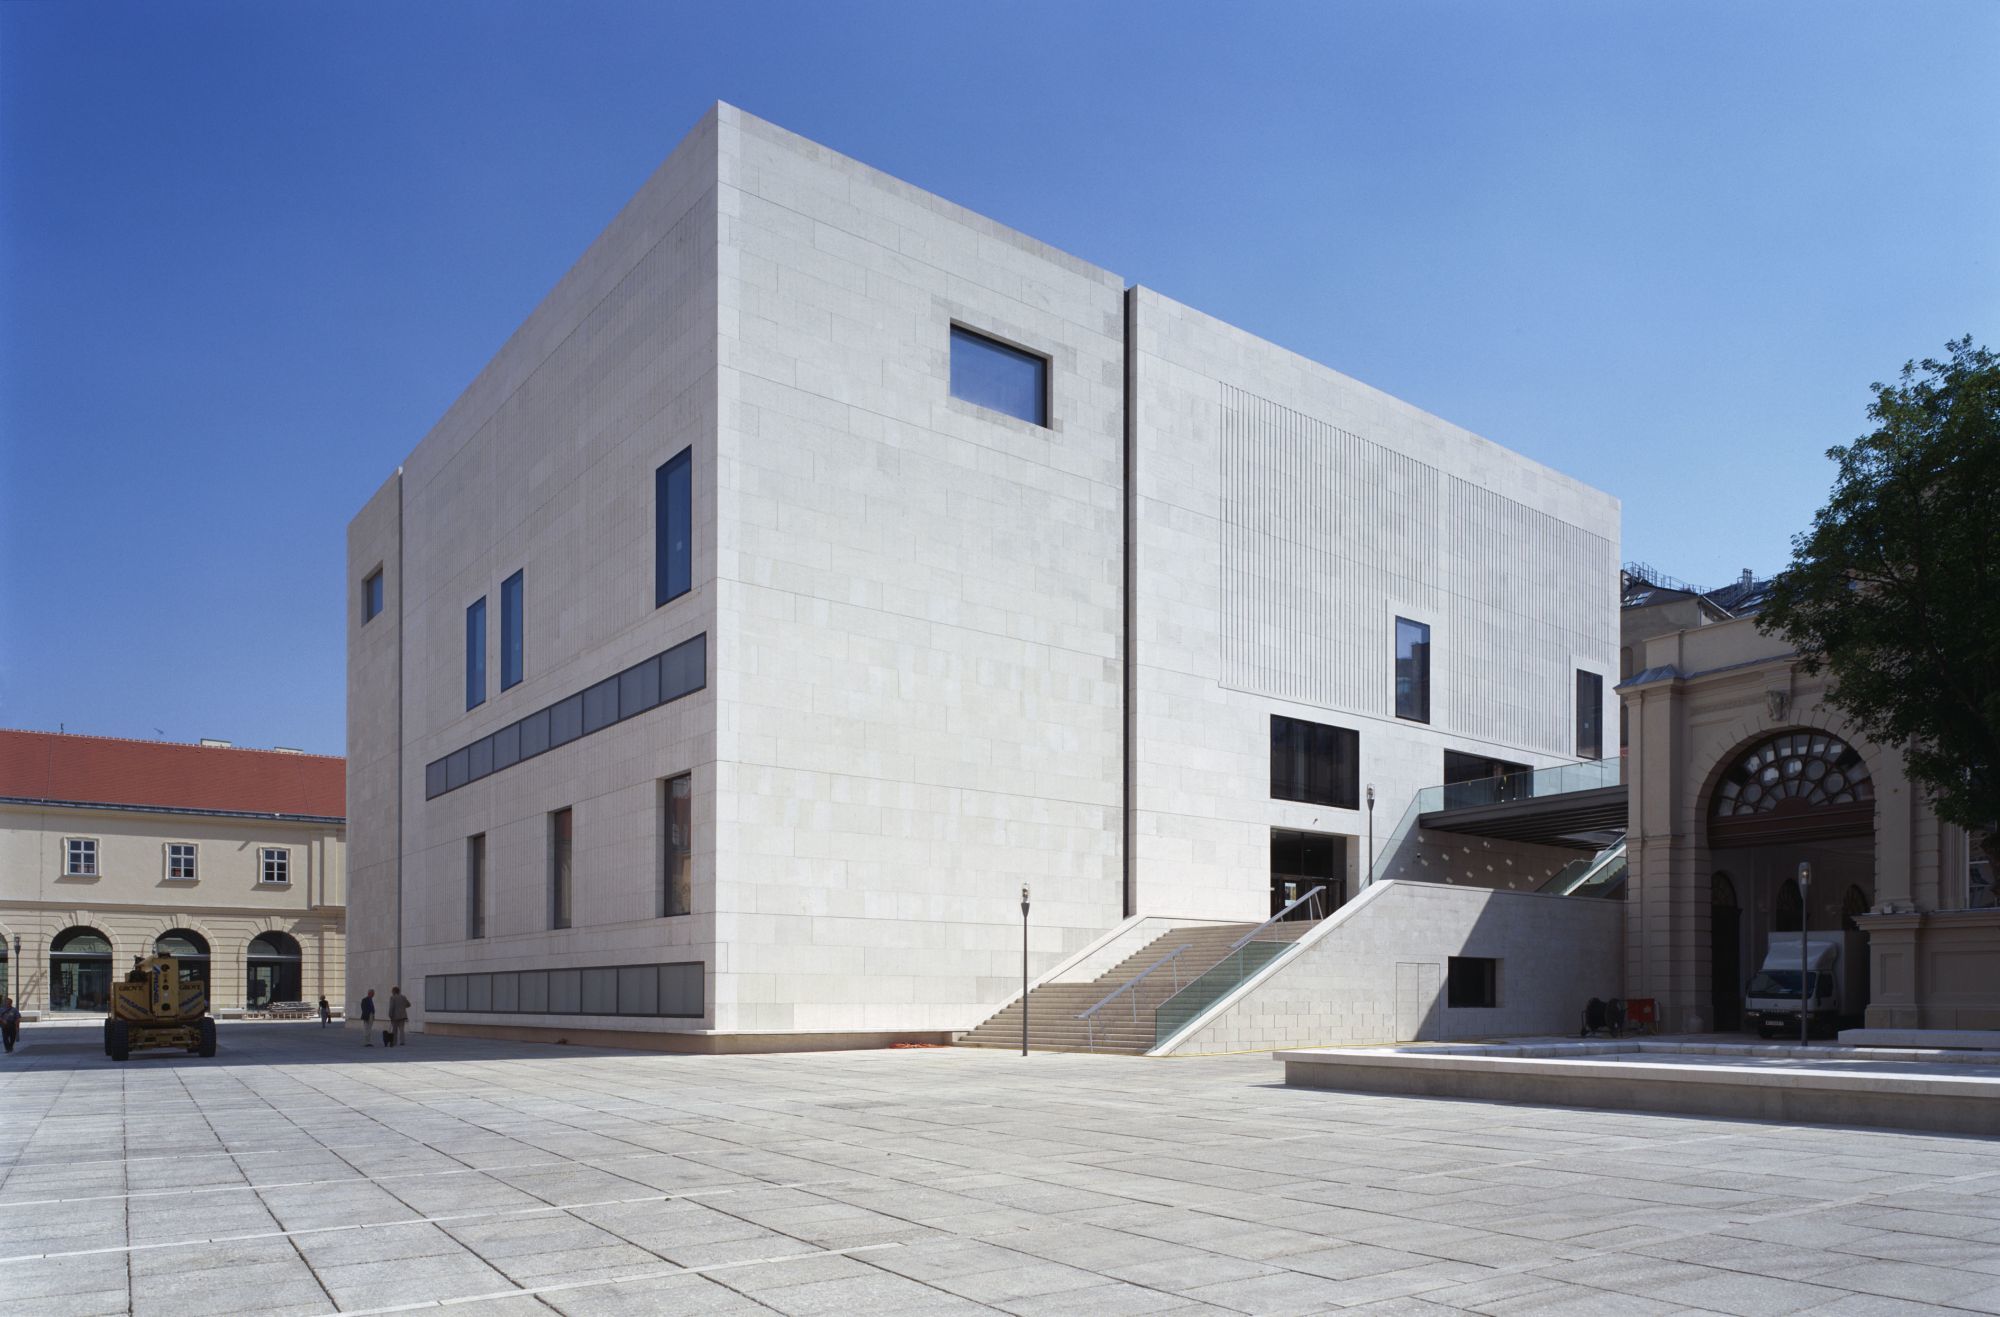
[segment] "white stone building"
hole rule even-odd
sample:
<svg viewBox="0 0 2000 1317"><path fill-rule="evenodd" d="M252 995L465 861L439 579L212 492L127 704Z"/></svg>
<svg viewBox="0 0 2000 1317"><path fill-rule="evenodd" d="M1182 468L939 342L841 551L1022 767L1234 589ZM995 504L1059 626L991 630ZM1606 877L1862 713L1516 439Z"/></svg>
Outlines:
<svg viewBox="0 0 2000 1317"><path fill-rule="evenodd" d="M1133 914L1261 920L1286 880L1358 891L1371 823L1386 836L1419 788L1478 766L1550 765L1604 751L1617 674L1617 502L1398 400L725 105L696 127L350 525L350 983L404 983L426 1028L655 1034L658 1045L775 1047L940 1036L972 1027L1019 990L1022 886L1032 886L1031 967L1052 966Z"/></svg>

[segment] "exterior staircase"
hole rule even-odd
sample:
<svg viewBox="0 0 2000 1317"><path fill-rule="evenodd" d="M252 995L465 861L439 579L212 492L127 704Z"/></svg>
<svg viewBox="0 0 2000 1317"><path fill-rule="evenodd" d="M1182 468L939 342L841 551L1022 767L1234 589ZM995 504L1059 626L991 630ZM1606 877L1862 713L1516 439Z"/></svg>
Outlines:
<svg viewBox="0 0 2000 1317"><path fill-rule="evenodd" d="M1222 961L1235 943L1258 926L1246 923L1172 928L1093 981L1043 984L1029 993L1029 1047L1039 1050L1112 1052L1135 1055L1150 1051L1155 1044L1155 1009L1177 991L1176 982L1183 987ZM1021 1003L1017 1000L957 1040L960 1046L1018 1048L1021 1044ZM1300 920L1277 923L1266 929L1251 946L1267 958L1315 927L1314 922ZM1090 1021L1076 1018L1177 947L1188 946L1174 965L1164 965L1128 992L1108 1004Z"/></svg>

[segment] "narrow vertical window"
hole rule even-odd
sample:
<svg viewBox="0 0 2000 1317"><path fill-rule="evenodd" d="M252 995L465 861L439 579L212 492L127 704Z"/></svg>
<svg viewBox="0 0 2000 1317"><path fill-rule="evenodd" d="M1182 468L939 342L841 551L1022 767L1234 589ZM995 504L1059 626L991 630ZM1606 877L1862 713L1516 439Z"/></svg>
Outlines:
<svg viewBox="0 0 2000 1317"><path fill-rule="evenodd" d="M683 450L656 470L656 607L690 591L692 570L692 450Z"/></svg>
<svg viewBox="0 0 2000 1317"><path fill-rule="evenodd" d="M553 812L550 817L550 865L551 927L557 929L570 928L572 919L572 810L566 808Z"/></svg>
<svg viewBox="0 0 2000 1317"><path fill-rule="evenodd" d="M1602 733L1603 679L1599 673L1577 670L1576 675L1576 705L1575 709L1576 753L1580 759L1601 759L1603 754Z"/></svg>
<svg viewBox="0 0 2000 1317"><path fill-rule="evenodd" d="M363 600L364 624L372 619L382 611L384 598L382 569L378 568L364 580L363 591Z"/></svg>
<svg viewBox="0 0 2000 1317"><path fill-rule="evenodd" d="M692 858L691 776L683 773L665 782L664 803L665 866L663 877L663 913L669 917L691 913Z"/></svg>
<svg viewBox="0 0 2000 1317"><path fill-rule="evenodd" d="M1395 620L1395 712L1397 717L1423 723L1430 723L1430 625L1399 617Z"/></svg>
<svg viewBox="0 0 2000 1317"><path fill-rule="evenodd" d="M465 662L466 694L465 706L468 711L482 704L486 697L486 600L483 596L466 609L466 639Z"/></svg>
<svg viewBox="0 0 2000 1317"><path fill-rule="evenodd" d="M468 940L482 939L485 935L485 836L481 834L468 838L466 857L467 935Z"/></svg>
<svg viewBox="0 0 2000 1317"><path fill-rule="evenodd" d="M523 597L524 571L518 571L503 582L501 589L502 628L501 645L501 689L506 690L521 682L523 675Z"/></svg>

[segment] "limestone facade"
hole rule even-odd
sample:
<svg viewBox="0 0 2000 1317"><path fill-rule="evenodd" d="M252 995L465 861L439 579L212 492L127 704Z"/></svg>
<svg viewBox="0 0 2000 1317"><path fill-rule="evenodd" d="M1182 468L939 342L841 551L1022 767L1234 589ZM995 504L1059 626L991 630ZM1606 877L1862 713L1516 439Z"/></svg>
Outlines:
<svg viewBox="0 0 2000 1317"><path fill-rule="evenodd" d="M1049 969L1133 913L1234 921L1268 914L1274 827L1330 837L1352 896L1365 873L1366 809L1272 799L1272 717L1285 716L1353 730L1383 836L1453 747L1540 766L1574 758L1574 671L1603 674L1605 728L1615 707L1617 502L1373 389L728 106L718 106L683 142L349 526L349 791L354 841L353 978L411 984L425 1028L599 1030L691 1046L944 1036L977 1023L1020 987L1023 886L1031 887L1030 971ZM678 698L516 762L512 728L655 655L698 640L703 680ZM1046 362L1046 425L955 397L950 342L956 326L1026 349ZM691 588L662 604L656 595L655 474L684 450L693 463ZM1394 717L1395 617L1433 627L1431 722ZM690 774L691 902L684 914L662 904L667 780ZM516 571L524 578L523 680L500 687L499 594ZM487 698L466 708L466 610L486 599ZM551 910L555 828L573 829L568 927ZM585 998L611 1004L615 968L651 1012L590 1013ZM665 1014L688 966L700 967L698 1014ZM484 910L476 933L467 908L471 855L483 855ZM576 992L568 1020L519 1007ZM364 618L364 582L381 570L384 611ZM468 750L485 744L508 765L485 773Z"/></svg>

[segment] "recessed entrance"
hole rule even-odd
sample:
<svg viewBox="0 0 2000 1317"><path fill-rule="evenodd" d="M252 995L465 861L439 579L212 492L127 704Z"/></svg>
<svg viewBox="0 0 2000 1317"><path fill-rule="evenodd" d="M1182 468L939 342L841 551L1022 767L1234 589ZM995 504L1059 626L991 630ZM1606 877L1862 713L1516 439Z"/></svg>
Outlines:
<svg viewBox="0 0 2000 1317"><path fill-rule="evenodd" d="M250 943L248 950L246 1004L247 1009L262 1009L274 1002L302 1001L302 956L298 942L288 934L274 931L260 935Z"/></svg>
<svg viewBox="0 0 2000 1317"><path fill-rule="evenodd" d="M1712 870L1709 986L1713 1025L1719 1032L1740 1030L1743 988L1765 960L1772 933L1854 933L1853 915L1871 907L1874 893L1874 797L1871 773L1858 751L1840 737L1820 730L1798 728L1771 735L1740 750L1715 783L1707 816L1707 840ZM1855 932L1849 983L1858 986L1858 1000L1844 1003L1843 1014L1858 1019L1867 1002L1866 941ZM1811 881L1803 895L1797 877L1800 863L1810 863Z"/></svg>
<svg viewBox="0 0 2000 1317"><path fill-rule="evenodd" d="M1316 910L1311 903L1301 906L1286 918L1302 920L1325 916L1345 903L1347 895L1347 857L1349 837L1287 829L1271 830L1270 913L1275 914L1316 887L1326 888Z"/></svg>

